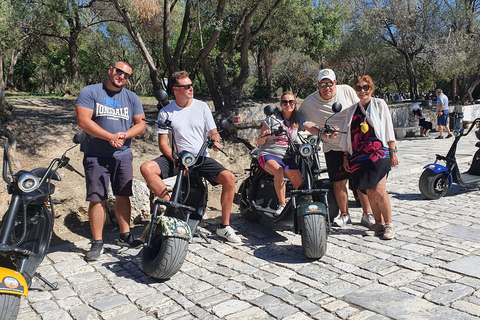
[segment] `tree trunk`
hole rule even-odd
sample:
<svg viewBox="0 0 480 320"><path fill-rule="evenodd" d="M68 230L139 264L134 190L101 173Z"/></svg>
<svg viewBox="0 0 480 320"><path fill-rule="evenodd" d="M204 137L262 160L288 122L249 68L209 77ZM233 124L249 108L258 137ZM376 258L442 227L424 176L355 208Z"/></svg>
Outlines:
<svg viewBox="0 0 480 320"><path fill-rule="evenodd" d="M9 70L6 78L7 88L14 88L14 80L13 82L14 74L14 70L17 62L22 52L21 50L15 51L17 50L12 50L11 58L11 62L9 68Z"/></svg>
<svg viewBox="0 0 480 320"><path fill-rule="evenodd" d="M160 81L159 76L160 73L156 66L154 61L141 36L134 24L128 11L120 4L118 0L114 0L117 12L122 16L125 25L129 33L136 44L147 64L149 68L150 72L150 78L152 82L153 90L155 92L163 88L162 82Z"/></svg>
<svg viewBox="0 0 480 320"><path fill-rule="evenodd" d="M418 81L417 77L413 63L413 61L409 54L407 52L403 52L404 58L405 56L407 74L409 78L410 86L409 84L410 89L411 99L413 100L419 98Z"/></svg>

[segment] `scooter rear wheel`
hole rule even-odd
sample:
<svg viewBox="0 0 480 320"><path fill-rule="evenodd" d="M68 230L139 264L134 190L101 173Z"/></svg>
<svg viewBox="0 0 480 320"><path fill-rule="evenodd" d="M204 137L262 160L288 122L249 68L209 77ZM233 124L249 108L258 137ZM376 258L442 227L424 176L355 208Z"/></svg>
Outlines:
<svg viewBox="0 0 480 320"><path fill-rule="evenodd" d="M448 192L450 184L450 176L445 180L445 172L436 173L430 170L424 170L419 180L419 187L421 194L425 197L430 200L435 200L440 198L444 196Z"/></svg>
<svg viewBox="0 0 480 320"><path fill-rule="evenodd" d="M19 309L20 299L20 295L9 294L5 293L0 293L0 319L13 320L17 318L17 316Z"/></svg>
<svg viewBox="0 0 480 320"><path fill-rule="evenodd" d="M188 242L186 239L177 237L167 237L162 235L162 227L158 226L152 236L152 243L150 247L144 247L142 251L142 266L145 273L150 276L157 279L168 279L178 272L184 262L188 249Z"/></svg>
<svg viewBox="0 0 480 320"><path fill-rule="evenodd" d="M301 229L301 238L303 251L304 255L308 258L314 259L318 259L322 257L326 253L327 243L327 236L326 221L323 215L317 214L310 214L308 215L302 215L299 217Z"/></svg>

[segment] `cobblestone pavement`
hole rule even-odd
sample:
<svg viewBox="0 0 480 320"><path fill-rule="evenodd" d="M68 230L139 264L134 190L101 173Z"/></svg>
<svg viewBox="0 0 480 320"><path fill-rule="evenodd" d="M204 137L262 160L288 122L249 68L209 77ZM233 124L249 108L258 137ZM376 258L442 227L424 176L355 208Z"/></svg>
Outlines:
<svg viewBox="0 0 480 320"><path fill-rule="evenodd" d="M360 226L361 209L351 202L352 224L343 229L334 229L328 239L327 254L319 260L308 260L302 255L300 235L295 235L289 226L273 226L267 222L249 223L235 215L232 224L242 238L242 244L226 244L214 235L215 221L206 220L205 231L210 233L211 244L198 237L189 247L189 253L180 271L168 281L160 282L145 275L141 267L140 250L122 248L113 244L114 234L107 239L106 252L98 262L86 263L82 258L90 243L82 242L52 248L39 269L42 276L58 284L58 291L43 290L40 282L34 282L28 298L23 298L18 319L205 319L359 319L475 319L480 317L480 234L479 191L456 186L442 199L434 201L424 200L418 189L418 179L424 165L432 161L435 153L445 154L453 139L436 141L431 137L397 141L401 165L392 171L387 184L392 206L396 238L389 241L376 237L363 237L364 227ZM473 139L465 139L458 151L464 167L475 149Z"/></svg>

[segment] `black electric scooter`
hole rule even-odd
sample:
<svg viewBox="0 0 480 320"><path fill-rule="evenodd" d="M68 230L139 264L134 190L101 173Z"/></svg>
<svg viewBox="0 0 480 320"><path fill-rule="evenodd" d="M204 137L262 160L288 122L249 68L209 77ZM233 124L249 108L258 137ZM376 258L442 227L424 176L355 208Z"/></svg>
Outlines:
<svg viewBox="0 0 480 320"><path fill-rule="evenodd" d="M458 128L453 131L455 138L446 156L436 154L436 159L434 163L426 165L423 172L420 177L419 182L419 187L421 194L430 200L439 199L445 195L454 183L464 186L476 185L480 189L480 141L475 144L478 149L474 155L469 169L465 172L461 173L456 159L456 153L458 144L461 138L468 135L476 126L480 122L480 118L476 118L466 133L463 128ZM480 129L475 132L476 137L480 140ZM445 165L437 164L441 160Z"/></svg>
<svg viewBox="0 0 480 320"><path fill-rule="evenodd" d="M255 150L251 152L252 160L249 170L249 175L242 183L238 191L241 197L240 204L240 212L245 219L251 221L256 221L263 217L278 223L282 222L288 224L293 223L294 232L301 235L303 253L308 258L319 259L326 253L327 237L331 230L329 209L330 205L337 216L338 209L333 192L333 185L326 179L318 179L318 175L323 172L319 163L318 154L320 138L312 135L307 138L298 135L302 143L293 142L282 125L278 130L272 130L271 135L281 136L285 135L288 141L291 155L295 158L302 174L303 182L299 189L295 190L290 182L286 179L286 196L290 199L281 213L277 216L276 211L278 201L274 185L274 178L260 167L257 159ZM335 132L326 122L325 127L320 130L319 135L325 132ZM263 110L267 116L271 116L275 111L270 105ZM341 111L341 105L337 103L333 109L335 113Z"/></svg>

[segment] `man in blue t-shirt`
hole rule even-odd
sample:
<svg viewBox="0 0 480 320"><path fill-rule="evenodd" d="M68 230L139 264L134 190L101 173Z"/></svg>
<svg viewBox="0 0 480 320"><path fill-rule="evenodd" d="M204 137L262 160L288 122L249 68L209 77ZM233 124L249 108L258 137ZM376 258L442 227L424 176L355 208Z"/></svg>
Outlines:
<svg viewBox="0 0 480 320"><path fill-rule="evenodd" d="M86 200L90 202L88 211L90 227L92 232L93 240L90 250L85 256L85 260L97 260L103 252L103 228L106 216L105 206L110 182L115 198L115 214L119 223L120 237L117 241L118 244L133 247L140 247L143 242L134 239L130 232L131 203L129 198L132 194L133 170L133 157L130 147L131 139L145 131L144 112L141 102L136 94L124 88L132 74L132 67L125 61L118 61L108 68L108 77L106 82L88 86L82 89L75 104L78 125L87 133L87 137L81 146L84 156L83 162L85 171L87 195Z"/></svg>

